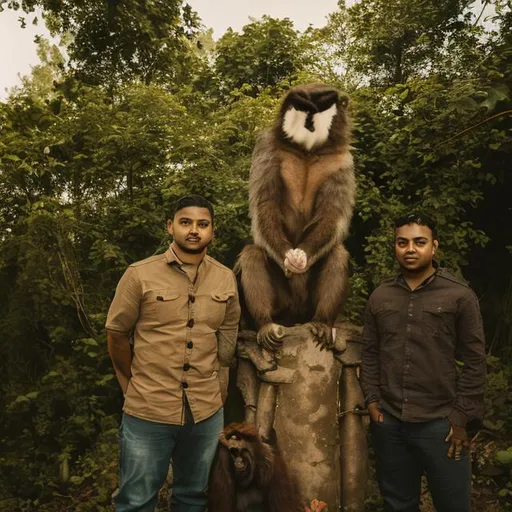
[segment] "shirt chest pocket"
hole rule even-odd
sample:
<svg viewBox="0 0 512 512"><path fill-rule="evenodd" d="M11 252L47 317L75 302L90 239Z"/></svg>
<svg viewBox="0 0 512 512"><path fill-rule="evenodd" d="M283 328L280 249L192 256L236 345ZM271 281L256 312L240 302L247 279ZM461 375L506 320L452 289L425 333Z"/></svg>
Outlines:
<svg viewBox="0 0 512 512"><path fill-rule="evenodd" d="M396 334L398 330L400 322L400 317L401 309L399 304L392 302L385 302L375 310L375 315L380 336L387 336Z"/></svg>
<svg viewBox="0 0 512 512"><path fill-rule="evenodd" d="M234 296L234 292L226 292L221 291L196 295L196 307L195 318L197 322L204 323L213 330L217 330L222 324L225 317L228 301Z"/></svg>
<svg viewBox="0 0 512 512"><path fill-rule="evenodd" d="M175 323L186 322L188 317L187 304L188 297L179 294L178 290L170 289L156 289L148 292L145 304L149 317L155 321L160 325L165 325Z"/></svg>
<svg viewBox="0 0 512 512"><path fill-rule="evenodd" d="M442 334L446 335L455 336L456 332L456 309L454 305L446 302L439 302L435 303L428 303L423 306L423 318L425 327L431 332L436 335Z"/></svg>

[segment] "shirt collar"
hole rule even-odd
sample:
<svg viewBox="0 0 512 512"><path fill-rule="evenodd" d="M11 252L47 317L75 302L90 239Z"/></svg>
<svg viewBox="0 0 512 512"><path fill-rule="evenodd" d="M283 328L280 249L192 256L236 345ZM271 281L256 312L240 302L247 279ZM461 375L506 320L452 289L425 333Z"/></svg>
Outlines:
<svg viewBox="0 0 512 512"><path fill-rule="evenodd" d="M169 245L169 247L165 253L166 261L167 259L167 264L170 266L176 266L180 268L185 264L177 255L173 249L172 250L172 245ZM199 264L198 263L198 268L202 265L205 260L205 256L203 258Z"/></svg>
<svg viewBox="0 0 512 512"><path fill-rule="evenodd" d="M414 289L417 290L430 284L435 278L438 272L439 268L439 264L434 260L432 262L434 268L434 272L423 281L419 286ZM409 289L409 287L404 277L402 271L396 277L395 283L405 287Z"/></svg>
<svg viewBox="0 0 512 512"><path fill-rule="evenodd" d="M170 244L169 247L165 253L166 261L167 259L167 264L171 266L176 266L180 267L183 263L178 257L172 248Z"/></svg>

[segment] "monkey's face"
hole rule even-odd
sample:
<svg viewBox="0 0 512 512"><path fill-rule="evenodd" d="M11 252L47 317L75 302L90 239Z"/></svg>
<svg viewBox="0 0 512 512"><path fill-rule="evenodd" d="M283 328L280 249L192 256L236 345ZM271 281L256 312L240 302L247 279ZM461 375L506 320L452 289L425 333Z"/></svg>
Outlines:
<svg viewBox="0 0 512 512"><path fill-rule="evenodd" d="M237 485L242 488L248 487L252 482L254 478L255 468L255 457L254 448L251 442L243 438L239 433L235 431L226 436L226 444L228 448Z"/></svg>
<svg viewBox="0 0 512 512"><path fill-rule="evenodd" d="M281 127L285 138L309 151L322 145L328 140L332 125L336 117L341 115L348 102L347 96L340 96L337 90L320 84L294 87L286 97L283 103L281 111Z"/></svg>

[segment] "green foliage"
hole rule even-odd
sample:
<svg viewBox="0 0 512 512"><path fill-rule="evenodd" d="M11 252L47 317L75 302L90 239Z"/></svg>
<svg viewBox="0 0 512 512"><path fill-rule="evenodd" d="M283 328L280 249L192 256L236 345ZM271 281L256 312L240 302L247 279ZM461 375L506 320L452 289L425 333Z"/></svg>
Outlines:
<svg viewBox="0 0 512 512"><path fill-rule="evenodd" d="M199 21L195 12L180 0L157 0L149 3L131 0L121 2L96 0L81 1L25 0L21 2L0 1L0 8L7 4L8 8L21 9L27 12L33 12L35 8L42 8L46 23L53 35L71 34L72 38L68 50L72 65L81 77L90 83L101 84L107 83L111 87L122 81L137 78L148 84L157 81L171 82L187 70L178 64L187 65L180 57L187 54L186 38L195 34Z"/></svg>
<svg viewBox="0 0 512 512"><path fill-rule="evenodd" d="M227 95L234 89L243 89L245 94L255 95L261 92L267 87L277 86L281 81L294 77L305 64L305 54L307 43L293 27L293 22L286 18L281 20L264 15L261 21L253 21L243 27L241 34L230 29L220 38L215 48L215 69L219 79L219 87L222 95Z"/></svg>
<svg viewBox="0 0 512 512"><path fill-rule="evenodd" d="M373 273L376 282L392 267L392 255L383 256L382 248L390 247L393 219L407 211L419 208L432 214L438 225L442 249L441 262L456 270L467 263L466 256L472 246L486 244L489 238L465 219L469 208L475 208L483 198L482 190L485 183L495 183L497 178L492 169L484 169L480 157L482 142L489 148L498 145L504 132L498 129L490 130L488 125L474 130L465 137L463 149L458 139L449 139L472 123L482 110L482 105L473 100L469 107L460 105L463 99L471 99L479 89L494 90L488 85L474 83L469 88L467 83L458 82L446 83L436 77L412 81L405 86L399 85L386 89L360 89L354 93L356 129L357 167L360 172L358 214L363 222L372 226L365 249L367 262L377 271ZM435 102L439 109L431 109Z"/></svg>
<svg viewBox="0 0 512 512"><path fill-rule="evenodd" d="M499 510L504 510L512 504L512 489L510 485L512 473L511 443L510 434L512 427L510 408L512 401L512 369L497 357L489 356L487 360L488 366L488 375L485 393L485 417L482 430L477 438L474 461L476 477L475 486L481 489L481 493L490 501L492 499L500 505ZM490 495L489 489L496 489L494 496Z"/></svg>
<svg viewBox="0 0 512 512"><path fill-rule="evenodd" d="M70 354L56 356L49 366L49 371L31 384L35 390L29 393L16 395L14 388L5 395L6 415L2 430L2 442L3 450L1 464L5 473L0 486L0 496L11 495L23 500L32 500L34 504L42 503L63 492L67 485L81 483L90 475L82 469L83 461L79 456L85 449L89 449L101 442L101 436L110 435L110 441L117 424L117 413L113 397L119 394L113 375L107 372L109 365L104 342L100 344L93 339L71 340Z"/></svg>
<svg viewBox="0 0 512 512"><path fill-rule="evenodd" d="M444 59L448 57L453 66L466 66L474 56L473 49L481 30L473 24L472 14L469 9L474 0L439 0L427 2L420 2L413 0L363 0L346 9L344 1L339 2L341 8L331 15L330 21L323 33L339 46L338 54L349 72L376 85L388 85L406 82L410 78L424 77L443 68ZM457 58L454 63L453 57L456 52Z"/></svg>
<svg viewBox="0 0 512 512"><path fill-rule="evenodd" d="M496 458L498 462L504 465L512 467L512 447L510 447L506 450L501 450L496 453Z"/></svg>
<svg viewBox="0 0 512 512"><path fill-rule="evenodd" d="M488 429L492 432L497 432L503 435L512 430L512 420L509 409L512 396L512 372L511 368L504 365L497 357L488 356L488 376L486 385L485 402L485 406L486 416L483 423L484 427Z"/></svg>

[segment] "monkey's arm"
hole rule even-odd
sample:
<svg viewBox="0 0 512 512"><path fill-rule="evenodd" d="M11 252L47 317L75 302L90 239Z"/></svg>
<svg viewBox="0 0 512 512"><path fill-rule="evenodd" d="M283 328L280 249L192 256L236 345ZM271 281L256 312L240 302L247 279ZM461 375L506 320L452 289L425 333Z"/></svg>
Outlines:
<svg viewBox="0 0 512 512"><path fill-rule="evenodd" d="M352 158L348 153L344 160L342 168L337 172L331 175L320 188L315 201L314 214L311 220L304 228L298 248L303 250L307 256L307 264L308 268L325 255L337 244L342 243L348 233L355 200L355 192L356 186Z"/></svg>
<svg viewBox="0 0 512 512"><path fill-rule="evenodd" d="M280 162L272 141L272 136L270 132L266 132L258 139L253 153L249 187L249 203L252 220L252 232L255 244L263 247L278 264L283 266L285 253L293 247L285 233L283 215L278 201L283 199L284 189L280 173Z"/></svg>

